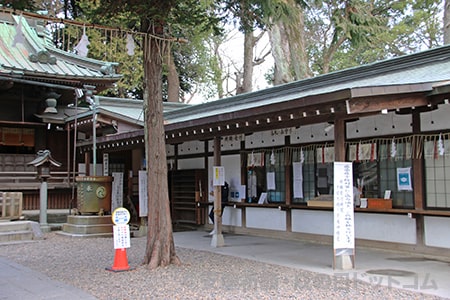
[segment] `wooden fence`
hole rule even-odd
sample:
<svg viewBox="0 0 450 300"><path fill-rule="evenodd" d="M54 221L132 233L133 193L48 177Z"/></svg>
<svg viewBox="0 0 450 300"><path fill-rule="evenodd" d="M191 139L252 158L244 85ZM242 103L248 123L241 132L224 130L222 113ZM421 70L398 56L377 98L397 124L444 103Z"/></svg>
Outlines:
<svg viewBox="0 0 450 300"><path fill-rule="evenodd" d="M1 215L0 219L18 219L22 215L23 201L23 194L20 192L0 192Z"/></svg>

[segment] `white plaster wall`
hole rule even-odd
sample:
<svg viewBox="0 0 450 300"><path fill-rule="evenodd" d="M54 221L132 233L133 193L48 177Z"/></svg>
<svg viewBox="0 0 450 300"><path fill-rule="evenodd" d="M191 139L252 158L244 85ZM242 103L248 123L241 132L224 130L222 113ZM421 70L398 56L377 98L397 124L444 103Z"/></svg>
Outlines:
<svg viewBox="0 0 450 300"><path fill-rule="evenodd" d="M421 130L424 131L442 130L444 129L448 130L450 127L450 118L448 117L450 114L450 104L443 104L438 106L438 110L436 110L424 113L421 113Z"/></svg>
<svg viewBox="0 0 450 300"><path fill-rule="evenodd" d="M296 210L295 210L291 210L292 216L292 232L296 232L312 234L326 235L333 236L333 211Z"/></svg>
<svg viewBox="0 0 450 300"><path fill-rule="evenodd" d="M174 145L166 144L166 154L169 158L169 156L174 156L175 154L175 149Z"/></svg>
<svg viewBox="0 0 450 300"><path fill-rule="evenodd" d="M204 142L202 141L197 141L199 140L195 141L191 141L185 142L179 145L178 146L178 154L180 155L191 154L195 154L204 153Z"/></svg>
<svg viewBox="0 0 450 300"><path fill-rule="evenodd" d="M285 144L285 134L283 134L279 131L265 131L261 132L256 132L252 134L245 137L245 148L247 149L258 148L262 148L276 146L280 146ZM286 129L288 133L291 130Z"/></svg>
<svg viewBox="0 0 450 300"><path fill-rule="evenodd" d="M405 215L377 214L360 213L355 213L355 238L399 243L416 244L416 229L415 220ZM312 234L328 235L333 236L333 211L292 210L292 232L298 232Z"/></svg>
<svg viewBox="0 0 450 300"><path fill-rule="evenodd" d="M425 216L424 219L425 243L424 245L437 247L450 248L450 236L449 232L450 224L450 218L440 217Z"/></svg>
<svg viewBox="0 0 450 300"><path fill-rule="evenodd" d="M355 238L360 239L374 240L408 244L416 244L416 219L410 218L406 215L386 214L355 213Z"/></svg>
<svg viewBox="0 0 450 300"><path fill-rule="evenodd" d="M178 162L178 168L179 170L194 169L200 169L204 168L204 159L202 158L191 158L187 159L179 159Z"/></svg>
<svg viewBox="0 0 450 300"><path fill-rule="evenodd" d="M411 115L399 115L394 112L390 112L387 114L378 114L378 115L361 118L356 121L346 123L347 139L370 137L382 136L387 135L404 134L408 134L412 133L412 126L411 128L412 119Z"/></svg>
<svg viewBox="0 0 450 300"><path fill-rule="evenodd" d="M268 208L246 207L246 227L252 228L286 231L286 212L284 211L272 208Z"/></svg>
<svg viewBox="0 0 450 300"><path fill-rule="evenodd" d="M229 184L230 190L237 190L237 187L240 186L240 155L239 154L235 155L227 155L221 157L221 165L224 167L225 179ZM214 197L210 194L214 191L213 183L212 185L213 180L213 176L214 158L209 156L208 161L209 168L208 171L208 188L209 200L210 202L214 201Z"/></svg>
<svg viewBox="0 0 450 300"><path fill-rule="evenodd" d="M316 124L304 126L300 126L299 128L294 128L290 137L290 141L292 144L307 143L313 143L327 141L334 142L334 128L326 133L325 128L331 124L325 123L319 123L321 124Z"/></svg>
<svg viewBox="0 0 450 300"><path fill-rule="evenodd" d="M239 135L227 136L223 137L221 140L221 151L238 150L240 149L240 145L242 140L246 139L244 134L237 134ZM209 153L214 151L214 140L210 140L208 143L208 149Z"/></svg>
<svg viewBox="0 0 450 300"><path fill-rule="evenodd" d="M222 224L231 226L242 227L242 209L235 208L230 206L226 206L223 213L222 218ZM209 213L213 207L211 204L208 208L208 215ZM212 225L212 223L209 217L208 218L208 223Z"/></svg>

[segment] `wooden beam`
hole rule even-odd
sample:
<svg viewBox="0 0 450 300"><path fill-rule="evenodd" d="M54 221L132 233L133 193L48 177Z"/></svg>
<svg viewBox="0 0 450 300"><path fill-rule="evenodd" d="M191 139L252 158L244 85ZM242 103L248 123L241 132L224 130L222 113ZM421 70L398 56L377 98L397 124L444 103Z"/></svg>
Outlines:
<svg viewBox="0 0 450 300"><path fill-rule="evenodd" d="M402 108L406 108L426 106L429 104L426 95L423 93L416 93L418 94L406 95L391 95L370 97L358 98L353 98L346 101L347 113L352 114L381 111L384 109L391 110Z"/></svg>

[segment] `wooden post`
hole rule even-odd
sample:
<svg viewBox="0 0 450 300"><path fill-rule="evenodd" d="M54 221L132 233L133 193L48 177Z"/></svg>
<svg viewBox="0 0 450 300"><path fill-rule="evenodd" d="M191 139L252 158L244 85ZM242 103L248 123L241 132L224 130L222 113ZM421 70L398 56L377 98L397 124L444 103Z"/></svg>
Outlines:
<svg viewBox="0 0 450 300"><path fill-rule="evenodd" d="M220 247L224 246L224 241L222 231L221 205L221 186L214 186L214 233L212 237L211 246L214 247ZM214 139L214 166L221 166L221 141L220 137L215 136Z"/></svg>

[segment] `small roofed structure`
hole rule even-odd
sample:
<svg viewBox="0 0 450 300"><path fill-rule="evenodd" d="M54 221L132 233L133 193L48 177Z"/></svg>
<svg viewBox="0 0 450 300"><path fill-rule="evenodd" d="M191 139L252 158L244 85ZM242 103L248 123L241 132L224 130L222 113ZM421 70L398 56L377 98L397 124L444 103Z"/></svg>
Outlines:
<svg viewBox="0 0 450 300"><path fill-rule="evenodd" d="M62 164L54 159L51 155L51 152L48 150L41 150L37 152L37 157L32 161L28 163L28 165L32 165L36 167L42 166L43 164L48 163L56 167L60 167Z"/></svg>
<svg viewBox="0 0 450 300"><path fill-rule="evenodd" d="M50 177L50 167L52 166L59 167L63 164L54 159L51 155L51 154L50 150L41 150L37 152L37 157L32 161L28 163L28 165L32 165L37 168L38 176L41 179L45 180Z"/></svg>

